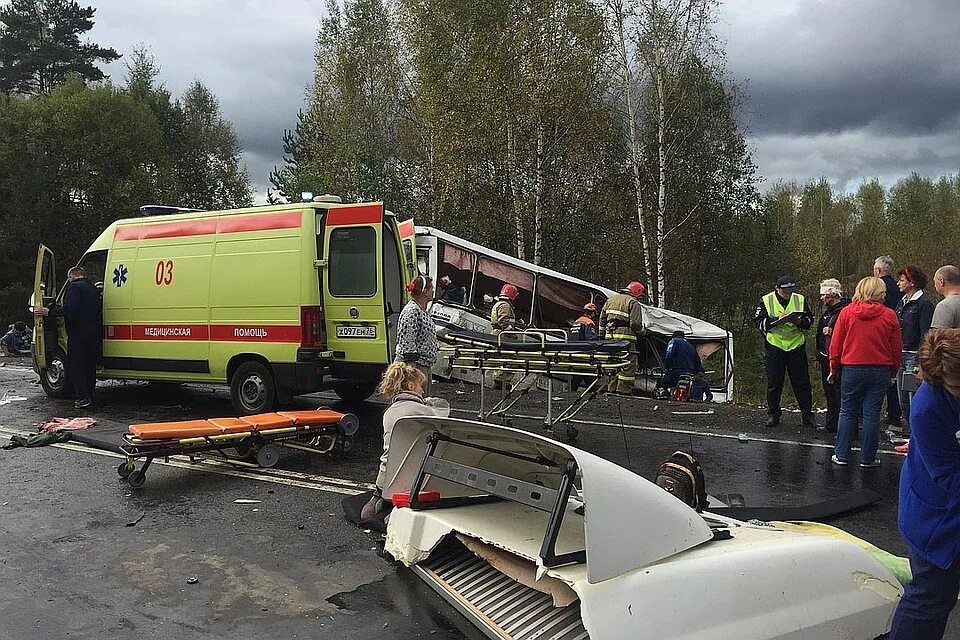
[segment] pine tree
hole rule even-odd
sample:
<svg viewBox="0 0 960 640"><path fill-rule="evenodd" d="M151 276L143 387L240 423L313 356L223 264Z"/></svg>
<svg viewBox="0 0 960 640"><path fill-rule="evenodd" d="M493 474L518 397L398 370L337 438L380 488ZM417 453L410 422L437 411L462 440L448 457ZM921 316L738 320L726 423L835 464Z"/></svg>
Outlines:
<svg viewBox="0 0 960 640"><path fill-rule="evenodd" d="M83 8L74 0L11 0L10 4L0 9L0 92L30 94L35 95L49 92L69 75L74 74L87 81L96 81L104 78L104 73L94 65L98 62L108 63L121 57L114 49L101 47L94 43L81 41L80 36L93 28L95 8L89 7Z"/></svg>

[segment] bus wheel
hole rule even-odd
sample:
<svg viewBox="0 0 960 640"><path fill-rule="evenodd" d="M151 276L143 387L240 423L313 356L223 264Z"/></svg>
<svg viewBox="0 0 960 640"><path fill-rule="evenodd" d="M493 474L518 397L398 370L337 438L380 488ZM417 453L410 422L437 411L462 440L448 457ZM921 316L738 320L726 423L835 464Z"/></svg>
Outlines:
<svg viewBox="0 0 960 640"><path fill-rule="evenodd" d="M342 400L352 403L358 403L363 401L373 395L376 389L376 383L336 382L333 386L333 390Z"/></svg>
<svg viewBox="0 0 960 640"><path fill-rule="evenodd" d="M267 366L258 361L247 361L240 365L235 372L230 383L232 401L235 408L241 415L249 415L272 411L276 406L276 389L273 374Z"/></svg>
<svg viewBox="0 0 960 640"><path fill-rule="evenodd" d="M65 357L59 351L54 353L48 366L41 373L40 379L41 385L46 395L55 398L63 398L70 397L73 393L73 388L66 375Z"/></svg>

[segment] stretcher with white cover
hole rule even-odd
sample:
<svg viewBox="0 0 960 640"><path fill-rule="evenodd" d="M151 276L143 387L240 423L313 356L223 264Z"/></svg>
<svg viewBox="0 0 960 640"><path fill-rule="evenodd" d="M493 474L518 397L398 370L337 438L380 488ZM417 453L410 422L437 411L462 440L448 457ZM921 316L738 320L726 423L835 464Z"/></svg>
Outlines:
<svg viewBox="0 0 960 640"><path fill-rule="evenodd" d="M558 424L563 424L567 438L576 438L579 432L569 422L605 388L607 382L631 362L631 342L623 340L583 341L568 341L566 331L533 329L522 331L505 331L497 335L481 333L447 325L438 335L442 342L440 349L455 368L478 370L483 380L486 372L500 372L504 379L514 378L499 403L488 411L486 407L486 392L484 383L480 385L480 406L478 417L483 421L492 416L502 416L537 384L538 379L546 379L547 413L544 419L544 426L552 430ZM583 384L579 395L557 415L553 416L553 382L562 378L577 379Z"/></svg>
<svg viewBox="0 0 960 640"><path fill-rule="evenodd" d="M146 472L154 459L184 454L195 462L200 454L211 453L235 467L250 468L271 468L278 462L280 446L307 452L323 454L336 450L345 451L352 447L352 436L360 426L356 416L323 408L316 410L274 412L236 418L229 417L170 422L133 424L123 436L123 443L120 448L127 458L118 468L118 474L134 488L144 485ZM138 458L144 461L138 469L135 462Z"/></svg>

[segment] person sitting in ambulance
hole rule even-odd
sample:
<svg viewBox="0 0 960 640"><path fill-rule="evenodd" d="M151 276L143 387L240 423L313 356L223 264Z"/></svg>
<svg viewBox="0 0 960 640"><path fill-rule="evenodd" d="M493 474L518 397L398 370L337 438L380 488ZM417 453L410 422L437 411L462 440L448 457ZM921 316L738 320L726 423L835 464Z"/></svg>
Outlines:
<svg viewBox="0 0 960 640"><path fill-rule="evenodd" d="M452 279L445 275L439 278L438 283L440 294L436 300L459 305L463 305L466 297L466 289L462 286L454 286Z"/></svg>

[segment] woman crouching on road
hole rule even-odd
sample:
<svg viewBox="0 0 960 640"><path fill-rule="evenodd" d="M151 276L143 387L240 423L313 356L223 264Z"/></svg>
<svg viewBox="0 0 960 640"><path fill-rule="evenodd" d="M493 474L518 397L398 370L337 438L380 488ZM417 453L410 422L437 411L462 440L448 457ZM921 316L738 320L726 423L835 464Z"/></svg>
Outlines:
<svg viewBox="0 0 960 640"><path fill-rule="evenodd" d="M853 301L840 312L833 330L829 350L830 384L840 377L840 412L833 463L843 467L848 464L858 416L863 415L860 466L867 468L881 465L876 456L878 446L880 410L890 384L900 365L901 351L901 332L896 313L883 305L887 288L880 278L868 277L862 279L857 285Z"/></svg>
<svg viewBox="0 0 960 640"><path fill-rule="evenodd" d="M435 324L426 310L427 305L433 298L435 290L432 279L426 276L419 276L412 281L406 287L412 298L404 307L399 316L395 357L395 361L413 363L425 376L423 395L430 395L431 388L431 368L437 360L438 348Z"/></svg>
<svg viewBox="0 0 960 640"><path fill-rule="evenodd" d="M386 466L392 434L396 422L402 418L412 416L433 416L437 413L424 401L426 377L419 367L407 362L394 362L387 367L377 391L380 395L393 399L383 416L383 452L380 458L379 470L376 481L377 490L361 511L361 517L365 519L371 517L390 506L389 501L382 496L389 483Z"/></svg>
<svg viewBox="0 0 960 640"><path fill-rule="evenodd" d="M960 456L957 434L960 426L960 328L928 331L918 351L919 373L922 383L914 396L910 410L911 439L909 449L900 477L898 522L900 530L908 545L913 580L907 586L893 618L890 640L938 640L943 637L948 617L960 593Z"/></svg>

